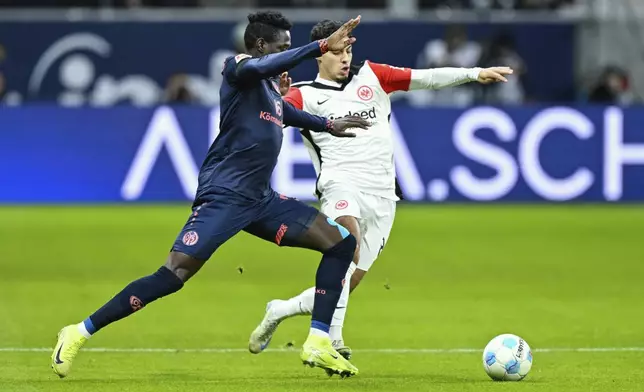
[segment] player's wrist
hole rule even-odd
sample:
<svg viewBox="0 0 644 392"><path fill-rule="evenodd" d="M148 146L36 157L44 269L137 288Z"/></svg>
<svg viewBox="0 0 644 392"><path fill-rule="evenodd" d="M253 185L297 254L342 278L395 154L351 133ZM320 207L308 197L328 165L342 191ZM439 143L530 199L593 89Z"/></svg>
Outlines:
<svg viewBox="0 0 644 392"><path fill-rule="evenodd" d="M320 39L322 40L318 40L318 42L320 49L322 55L328 52L328 43L327 39Z"/></svg>
<svg viewBox="0 0 644 392"><path fill-rule="evenodd" d="M470 67L468 76L471 81L477 81L483 68L477 67L475 68L471 68Z"/></svg>
<svg viewBox="0 0 644 392"><path fill-rule="evenodd" d="M334 128L334 121L330 119L327 119L324 131L329 132L333 130Z"/></svg>

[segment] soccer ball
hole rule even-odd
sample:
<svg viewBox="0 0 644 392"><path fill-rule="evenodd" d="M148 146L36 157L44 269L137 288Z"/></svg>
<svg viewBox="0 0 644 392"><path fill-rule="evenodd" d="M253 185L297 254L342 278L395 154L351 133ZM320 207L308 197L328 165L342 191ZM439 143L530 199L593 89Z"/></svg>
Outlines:
<svg viewBox="0 0 644 392"><path fill-rule="evenodd" d="M528 374L532 366L533 357L529 346L526 341L516 335L508 334L503 334L492 339L485 348L483 354L483 365L486 372L493 380L500 381L520 381Z"/></svg>

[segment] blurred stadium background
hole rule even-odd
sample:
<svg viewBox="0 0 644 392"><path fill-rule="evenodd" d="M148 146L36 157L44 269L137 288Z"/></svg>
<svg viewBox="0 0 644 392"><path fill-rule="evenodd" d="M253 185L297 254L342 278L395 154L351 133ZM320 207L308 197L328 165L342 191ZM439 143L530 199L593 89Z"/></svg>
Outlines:
<svg viewBox="0 0 644 392"><path fill-rule="evenodd" d="M523 336L535 350L535 367L526 381L515 388L527 391L636 391L644 384L644 236L644 106L644 2L637 0L0 0L0 267L0 391L41 391L310 390L403 390L480 391L500 389L482 371L479 352L494 335L507 332ZM518 72L507 85L483 88L471 85L436 92L426 91L395 95L391 131L395 133L397 171L406 201L401 204L389 245L352 299L345 333L362 373L357 379L327 384L322 374L297 367L297 356L286 348L303 342L307 320L288 321L275 337L273 352L255 358L244 352L249 334L261 317L266 300L294 295L312 282L317 254L277 247L243 235L223 247L184 291L99 334L79 358L72 379L59 383L47 369L48 351L60 327L84 318L128 281L157 269L186 216L201 160L218 131L218 92L222 59L239 51L247 13L260 8L280 9L294 21L293 45L306 44L311 26L322 18L345 19L362 13L354 59L411 67L512 65ZM272 182L277 191L313 202L314 174L298 133L289 128ZM295 82L315 78L315 63L309 62L290 72Z"/></svg>

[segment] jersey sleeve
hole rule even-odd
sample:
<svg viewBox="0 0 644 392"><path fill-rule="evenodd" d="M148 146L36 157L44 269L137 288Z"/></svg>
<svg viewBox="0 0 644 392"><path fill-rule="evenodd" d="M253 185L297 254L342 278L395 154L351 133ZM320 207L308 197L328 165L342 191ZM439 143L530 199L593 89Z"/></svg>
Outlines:
<svg viewBox="0 0 644 392"><path fill-rule="evenodd" d="M382 88L388 94L397 91L408 91L411 83L411 69L407 68L394 67L389 65L368 62L368 64L378 79Z"/></svg>
<svg viewBox="0 0 644 392"><path fill-rule="evenodd" d="M295 87L291 87L283 99L287 102L294 106L296 108L302 111L304 107L304 103L302 94L299 88Z"/></svg>
<svg viewBox="0 0 644 392"><path fill-rule="evenodd" d="M480 72L482 68L457 68L443 67L445 68L421 69L415 69L411 70L411 79L410 90L431 89L435 90L447 87L453 87L477 80Z"/></svg>
<svg viewBox="0 0 644 392"><path fill-rule="evenodd" d="M234 57L234 62L231 57L224 68L224 72L229 81L238 81L251 82L275 76L287 71L307 59L319 57L324 51L320 42L314 41L304 46L288 50L278 53L270 54L257 58L252 57L246 54L241 54Z"/></svg>
<svg viewBox="0 0 644 392"><path fill-rule="evenodd" d="M331 126L332 122L326 118L310 114L299 109L287 100L285 100L283 107L284 111L283 118L284 125L291 126L302 129L309 130L316 132L323 132L328 130Z"/></svg>

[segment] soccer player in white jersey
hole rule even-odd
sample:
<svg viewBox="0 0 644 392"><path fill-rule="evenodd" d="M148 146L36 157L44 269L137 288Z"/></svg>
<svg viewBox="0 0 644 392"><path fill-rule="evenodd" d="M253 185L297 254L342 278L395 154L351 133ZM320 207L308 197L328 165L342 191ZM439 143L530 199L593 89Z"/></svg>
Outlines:
<svg viewBox="0 0 644 392"><path fill-rule="evenodd" d="M301 130L304 141L309 150L317 174L316 193L321 202L321 211L349 230L359 240L353 263L346 275L344 287L331 324L330 336L337 351L348 359L352 352L344 343L342 332L349 294L355 289L386 245L394 220L396 203L401 195L397 192L393 154L394 146L389 120L391 110L390 93L418 89L438 89L476 81L484 84L507 81L505 76L513 73L509 67L412 69L367 62L352 67L352 47L340 51L330 51L317 59L319 74L314 81L295 84L283 98L298 108L313 114L333 119L349 116L357 116L371 121L373 125L367 130L356 130L356 137L349 139L335 138L330 135ZM290 316L311 314L316 290L312 287L289 300L274 300L268 303L264 319L251 335L248 349L254 354L265 350L279 323ZM344 24L338 21L324 20L313 27L311 34L312 41L326 38Z"/></svg>

